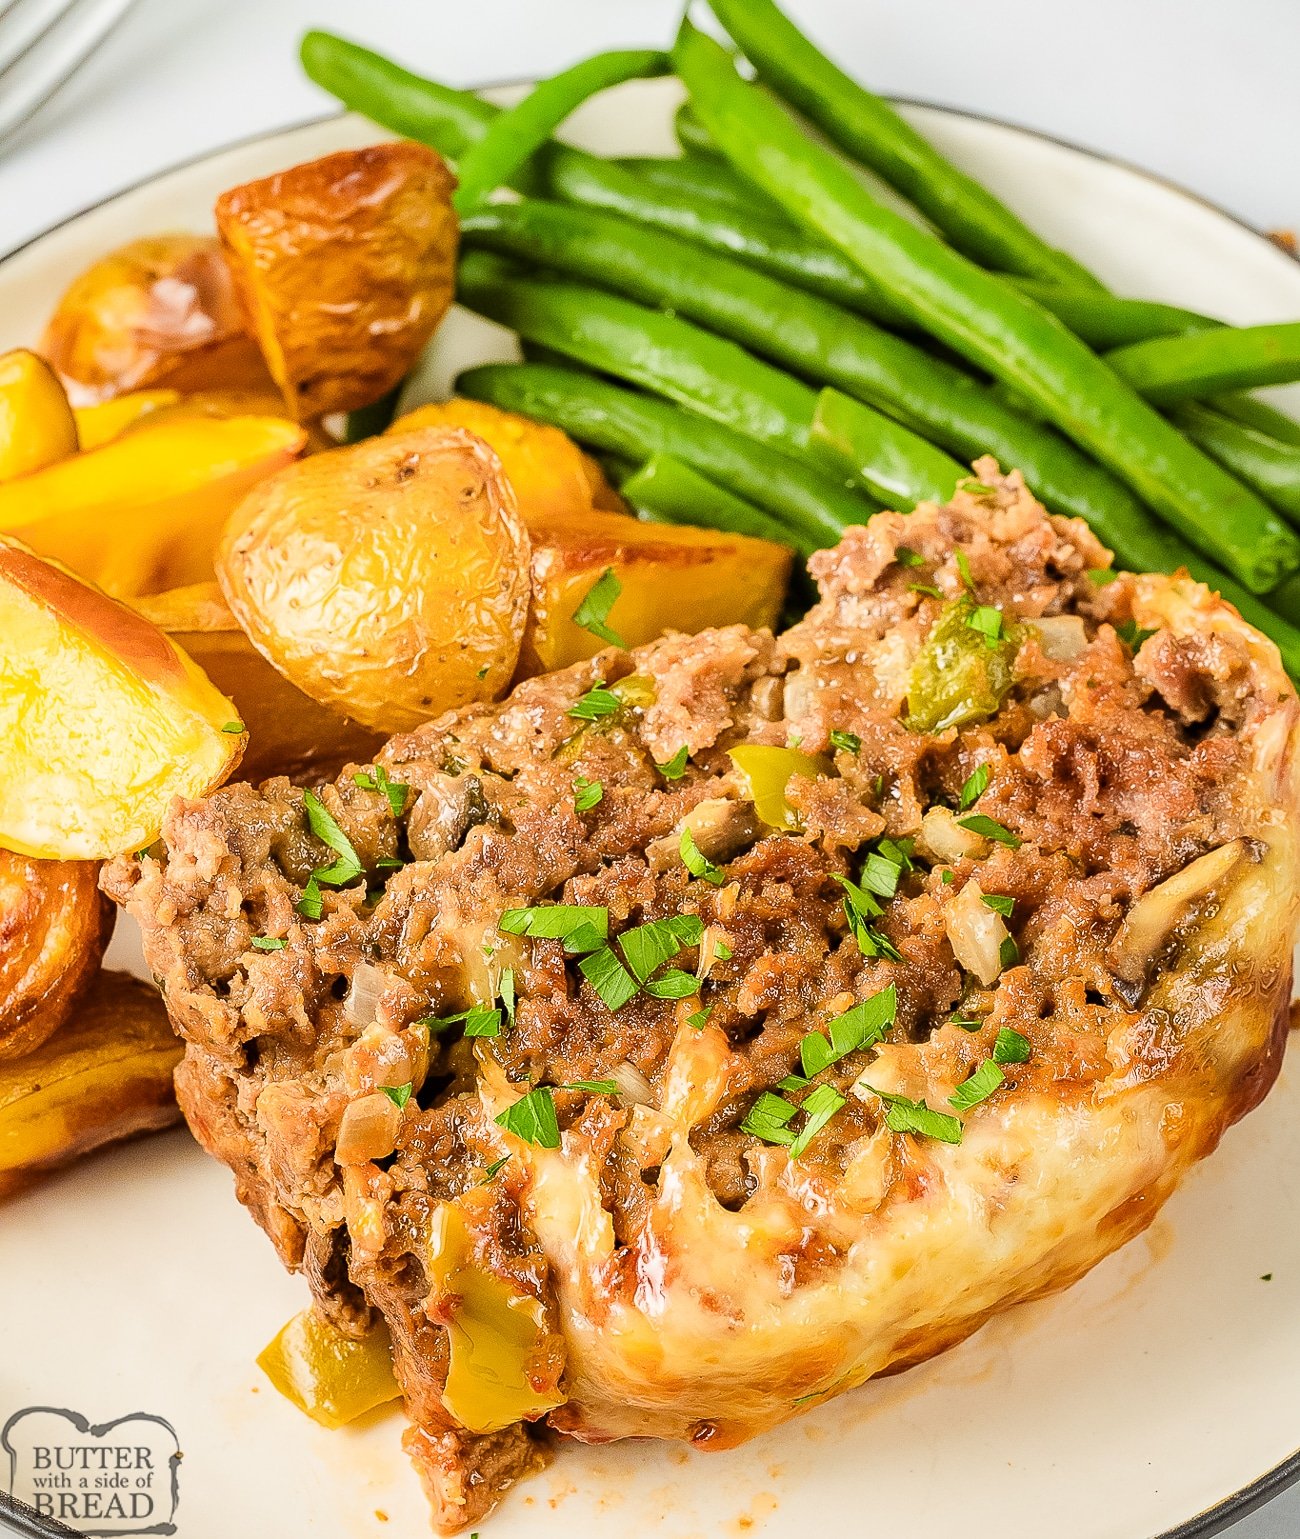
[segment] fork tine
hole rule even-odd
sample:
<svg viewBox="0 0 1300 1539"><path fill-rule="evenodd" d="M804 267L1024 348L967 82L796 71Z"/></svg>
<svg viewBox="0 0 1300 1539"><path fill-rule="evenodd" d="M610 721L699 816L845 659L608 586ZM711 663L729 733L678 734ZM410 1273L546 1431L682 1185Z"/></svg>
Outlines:
<svg viewBox="0 0 1300 1539"><path fill-rule="evenodd" d="M0 61L0 85L4 85L4 97L0 104L0 141L43 106L74 76L108 34L118 25L137 0L62 0L57 15L40 33L40 47L30 44L16 57Z"/></svg>

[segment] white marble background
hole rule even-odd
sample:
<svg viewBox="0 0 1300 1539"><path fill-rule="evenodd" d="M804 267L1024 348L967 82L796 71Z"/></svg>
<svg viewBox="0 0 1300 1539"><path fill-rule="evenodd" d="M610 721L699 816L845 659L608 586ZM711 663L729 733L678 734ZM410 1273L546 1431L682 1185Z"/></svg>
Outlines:
<svg viewBox="0 0 1300 1539"><path fill-rule="evenodd" d="M1300 88L1300 3L1296 0L916 0L789 0L798 18L877 89L996 115L1134 162L1174 179L1264 229L1300 228ZM297 72L296 41L306 26L318 25L349 34L453 83L474 84L548 73L599 47L668 41L680 7L677 0L474 0L468 7L430 0L141 0L127 22L71 87L0 151L0 253L74 212L163 168L234 140L321 114L330 104ZM1300 1532L1299 1487L1232 1529L1232 1539L1291 1539Z"/></svg>

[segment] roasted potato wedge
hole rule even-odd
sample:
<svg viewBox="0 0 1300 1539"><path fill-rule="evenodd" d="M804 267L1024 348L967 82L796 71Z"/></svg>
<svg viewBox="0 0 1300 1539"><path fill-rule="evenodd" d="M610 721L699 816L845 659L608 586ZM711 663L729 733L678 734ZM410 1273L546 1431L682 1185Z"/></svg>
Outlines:
<svg viewBox="0 0 1300 1539"><path fill-rule="evenodd" d="M576 623L573 614L607 569L612 570L622 589L607 617L608 627L629 646L641 645L671 629L691 633L715 626L741 624L756 628L774 628L783 602L792 559L790 550L771 542L694 527L652 524L616 514L592 510L581 516L545 517L527 520L532 547L532 604L520 658L521 676L562 668L594 655L609 643Z"/></svg>
<svg viewBox="0 0 1300 1539"><path fill-rule="evenodd" d="M245 417L223 420L199 417L171 422L145 422L100 447L0 486L0 534L16 536L40 554L62 562L116 596L129 597L210 579L214 549L229 512L253 484L297 457L306 442L303 430L283 418Z"/></svg>
<svg viewBox="0 0 1300 1539"><path fill-rule="evenodd" d="M294 422L280 393L268 388L260 391L244 390L207 390L188 393L162 405L147 419L142 418L127 425L126 431L133 431L147 420L150 426L172 423L244 417L281 418ZM303 453L313 453L338 447L338 440L325 431L318 421L298 424L305 437Z"/></svg>
<svg viewBox="0 0 1300 1539"><path fill-rule="evenodd" d="M408 141L339 152L225 192L216 204L217 224L247 312L273 377L299 421L365 406L381 397L404 378L451 304L458 235L451 199L455 178L432 150Z"/></svg>
<svg viewBox="0 0 1300 1539"><path fill-rule="evenodd" d="M238 764L245 742L233 705L163 633L132 610L13 540L0 539L0 847L46 860L101 859L153 842L172 796L200 796L220 783Z"/></svg>
<svg viewBox="0 0 1300 1539"><path fill-rule="evenodd" d="M77 425L64 389L49 364L28 350L18 349L0 356L0 482L33 473L76 452L78 445Z"/></svg>
<svg viewBox="0 0 1300 1539"><path fill-rule="evenodd" d="M370 761L384 737L358 726L335 710L319 704L287 680L257 651L230 611L215 580L140 600L133 606L166 633L198 665L221 693L230 697L247 732L247 748L240 767L241 777L255 781L279 774L300 778L307 770L318 777L331 775L345 763Z"/></svg>
<svg viewBox="0 0 1300 1539"><path fill-rule="evenodd" d="M9 1193L43 1172L62 1166L95 1148L168 1126L181 1119L173 1094L172 1073L184 1050L169 1024L160 996L152 986L125 973L106 971L97 973L66 1025L33 1054L0 1065L0 1194Z"/></svg>
<svg viewBox="0 0 1300 1539"><path fill-rule="evenodd" d="M85 406L126 393L163 385L185 391L207 388L267 388L268 371L245 320L221 244L213 237L177 234L137 240L104 257L79 276L62 297L46 329L40 349L59 374L74 406Z"/></svg>
<svg viewBox="0 0 1300 1539"><path fill-rule="evenodd" d="M155 389L130 392L93 405L74 408L74 414L79 444L83 451L97 448L115 438L160 408L173 405L181 400L180 392L170 389Z"/></svg>
<svg viewBox="0 0 1300 1539"><path fill-rule="evenodd" d="M529 540L500 461L481 440L461 430L424 429L370 440L303 460L253 490L231 518L218 551L217 576L232 612L263 656L309 696L379 733L407 730L451 707L499 695L515 672L529 601Z"/></svg>
<svg viewBox="0 0 1300 1539"><path fill-rule="evenodd" d="M112 930L115 910L98 889L99 862L36 860L0 849L0 1060L19 1056L37 1048L67 1020L77 998L97 970Z"/></svg>

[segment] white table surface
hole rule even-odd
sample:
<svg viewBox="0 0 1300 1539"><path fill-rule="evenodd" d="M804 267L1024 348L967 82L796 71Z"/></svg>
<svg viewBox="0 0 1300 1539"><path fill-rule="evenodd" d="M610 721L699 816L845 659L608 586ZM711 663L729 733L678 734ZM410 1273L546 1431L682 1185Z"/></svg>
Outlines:
<svg viewBox="0 0 1300 1539"><path fill-rule="evenodd" d="M1170 177L1263 229L1300 228L1300 180L1295 171L1300 132L1300 4L1295 0L900 0L789 0L793 14L877 89L992 114L1131 161ZM475 0L463 7L436 0L141 0L126 24L69 88L0 152L0 252L10 250L62 218L163 168L234 140L319 115L330 105L297 71L296 40L308 25L338 30L451 83L472 84L544 74L600 47L669 41L680 7L677 0ZM1290 1539L1300 1532L1299 1487L1231 1529L1232 1539Z"/></svg>

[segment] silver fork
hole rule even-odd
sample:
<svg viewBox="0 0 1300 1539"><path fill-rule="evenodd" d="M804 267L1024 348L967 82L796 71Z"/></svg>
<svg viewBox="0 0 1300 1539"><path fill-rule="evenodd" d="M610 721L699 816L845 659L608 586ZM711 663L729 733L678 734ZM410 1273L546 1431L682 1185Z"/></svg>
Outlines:
<svg viewBox="0 0 1300 1539"><path fill-rule="evenodd" d="M0 140L4 140L46 103L67 83L135 4L137 0L8 0L7 4L0 0Z"/></svg>

